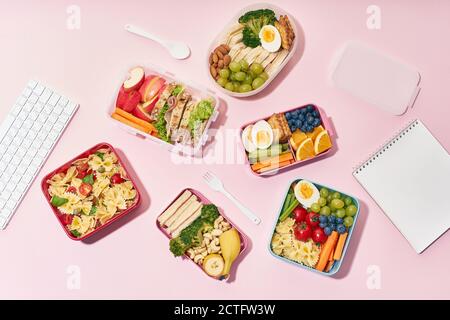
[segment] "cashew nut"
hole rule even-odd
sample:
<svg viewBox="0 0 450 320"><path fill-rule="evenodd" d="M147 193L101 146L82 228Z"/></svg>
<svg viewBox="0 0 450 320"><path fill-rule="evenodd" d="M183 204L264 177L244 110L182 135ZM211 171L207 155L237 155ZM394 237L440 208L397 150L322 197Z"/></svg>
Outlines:
<svg viewBox="0 0 450 320"><path fill-rule="evenodd" d="M223 216L219 216L214 222L214 228L217 229L218 229L218 227L221 221L222 222L224 220Z"/></svg>
<svg viewBox="0 0 450 320"><path fill-rule="evenodd" d="M207 256L208 255L208 251L206 250L201 254L203 258Z"/></svg>
<svg viewBox="0 0 450 320"><path fill-rule="evenodd" d="M216 229L212 230L211 234L216 237L221 235L223 232L223 231L219 229Z"/></svg>
<svg viewBox="0 0 450 320"><path fill-rule="evenodd" d="M203 259L203 255L199 254L200 255L196 255L193 260L194 260L194 262L198 264L201 263L202 263Z"/></svg>
<svg viewBox="0 0 450 320"><path fill-rule="evenodd" d="M203 237L208 239L211 240L212 240L213 236L212 237L211 233L208 232L208 233L203 234Z"/></svg>
<svg viewBox="0 0 450 320"><path fill-rule="evenodd" d="M195 251L191 248L192 249L188 249L187 252L188 255L190 259L193 259L195 255Z"/></svg>
<svg viewBox="0 0 450 320"><path fill-rule="evenodd" d="M231 227L229 223L224 221L224 223L223 221L220 225L220 229L223 231L227 231Z"/></svg>
<svg viewBox="0 0 450 320"><path fill-rule="evenodd" d="M220 247L218 239L217 238L217 243L216 241L212 242L210 247L209 248L211 252L211 253L215 253L219 252L221 248Z"/></svg>

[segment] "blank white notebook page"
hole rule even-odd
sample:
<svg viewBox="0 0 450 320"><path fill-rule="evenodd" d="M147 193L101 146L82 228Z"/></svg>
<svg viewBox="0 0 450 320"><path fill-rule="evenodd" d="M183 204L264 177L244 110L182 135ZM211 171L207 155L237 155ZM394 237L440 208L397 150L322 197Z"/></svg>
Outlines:
<svg viewBox="0 0 450 320"><path fill-rule="evenodd" d="M450 227L450 203L449 199L450 171L450 157L447 152L419 120L416 120L403 130L363 164L352 173L355 177L382 209L389 218L418 253L423 251Z"/></svg>

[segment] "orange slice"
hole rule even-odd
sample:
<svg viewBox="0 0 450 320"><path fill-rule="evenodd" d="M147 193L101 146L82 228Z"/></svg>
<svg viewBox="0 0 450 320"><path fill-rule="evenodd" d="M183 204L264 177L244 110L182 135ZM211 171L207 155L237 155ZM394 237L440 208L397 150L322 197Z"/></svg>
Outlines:
<svg viewBox="0 0 450 320"><path fill-rule="evenodd" d="M307 136L308 137L312 139L314 142L316 138L320 132L324 131L324 129L320 124L317 128L316 126L313 131L306 134Z"/></svg>
<svg viewBox="0 0 450 320"><path fill-rule="evenodd" d="M331 148L332 146L331 140L329 135L327 131L325 130L318 134L314 143L314 150L315 154L318 154L323 152Z"/></svg>
<svg viewBox="0 0 450 320"><path fill-rule="evenodd" d="M313 142L311 138L308 138L302 142L298 148L296 152L296 156L298 161L305 160L311 158L315 156L314 150L314 146Z"/></svg>
<svg viewBox="0 0 450 320"><path fill-rule="evenodd" d="M290 142L294 150L297 150L299 146L302 142L308 138L306 134L302 132L298 129L296 129L293 133L290 139Z"/></svg>

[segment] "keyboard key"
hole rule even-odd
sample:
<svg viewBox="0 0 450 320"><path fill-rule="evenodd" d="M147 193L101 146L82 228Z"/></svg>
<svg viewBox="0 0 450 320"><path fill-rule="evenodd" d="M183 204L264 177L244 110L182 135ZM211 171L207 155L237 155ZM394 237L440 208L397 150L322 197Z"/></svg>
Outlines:
<svg viewBox="0 0 450 320"><path fill-rule="evenodd" d="M19 201L22 195L22 192L18 192L17 188L16 191L11 195L10 200L14 201L15 202Z"/></svg>
<svg viewBox="0 0 450 320"><path fill-rule="evenodd" d="M75 103L71 102L70 101L64 109L64 112L68 114L69 114L73 113L75 109L76 109L78 105Z"/></svg>
<svg viewBox="0 0 450 320"><path fill-rule="evenodd" d="M5 209L12 211L15 207L16 206L16 202L15 202L10 199L10 201L9 199L5 205Z"/></svg>
<svg viewBox="0 0 450 320"><path fill-rule="evenodd" d="M14 117L8 114L1 124L0 127L0 139L5 135L13 123L14 123L15 119Z"/></svg>
<svg viewBox="0 0 450 320"><path fill-rule="evenodd" d="M25 183L21 182L19 183L18 183L16 187L15 192L19 193L23 193L26 189L28 185Z"/></svg>
<svg viewBox="0 0 450 320"><path fill-rule="evenodd" d="M12 176L10 180L10 182L13 186L13 190L15 189L17 184L21 179L21 175L18 174L17 169L14 174Z"/></svg>
<svg viewBox="0 0 450 320"><path fill-rule="evenodd" d="M20 96L16 101L16 103L22 106L24 106L27 101L27 98L23 96Z"/></svg>
<svg viewBox="0 0 450 320"><path fill-rule="evenodd" d="M1 199L0 200L0 209L4 208L4 207L6 203L7 202Z"/></svg>
<svg viewBox="0 0 450 320"><path fill-rule="evenodd" d="M61 97L58 104L64 108L67 104L68 104L69 100L67 97L61 96Z"/></svg>
<svg viewBox="0 0 450 320"><path fill-rule="evenodd" d="M38 95L33 92L31 96L28 99L28 101L32 103L36 103L38 101L39 97Z"/></svg>
<svg viewBox="0 0 450 320"><path fill-rule="evenodd" d="M10 114L10 115L15 116L17 116L20 112L22 110L22 106L19 104L15 104L13 108L11 109Z"/></svg>
<svg viewBox="0 0 450 320"><path fill-rule="evenodd" d="M38 101L34 106L33 110L39 113L41 113L45 106L46 105Z"/></svg>
<svg viewBox="0 0 450 320"><path fill-rule="evenodd" d="M23 110L28 113L32 111L31 110L34 108L34 104L30 102L28 102L23 106Z"/></svg>
<svg viewBox="0 0 450 320"><path fill-rule="evenodd" d="M30 80L27 84L27 87L31 89L31 90L35 88L37 86L38 82L34 80Z"/></svg>
<svg viewBox="0 0 450 320"><path fill-rule="evenodd" d="M42 84L38 84L34 89L33 92L37 94L39 96L44 92L45 88Z"/></svg>
<svg viewBox="0 0 450 320"><path fill-rule="evenodd" d="M32 91L33 90L27 87L22 91L22 97L23 95L26 99L27 98L31 95Z"/></svg>
<svg viewBox="0 0 450 320"><path fill-rule="evenodd" d="M7 200L5 201L9 200L9 199L11 195L11 193L6 191L5 189L0 195L0 199Z"/></svg>
<svg viewBox="0 0 450 320"><path fill-rule="evenodd" d="M57 104L61 96L58 94L54 92L48 102L51 105L55 107Z"/></svg>

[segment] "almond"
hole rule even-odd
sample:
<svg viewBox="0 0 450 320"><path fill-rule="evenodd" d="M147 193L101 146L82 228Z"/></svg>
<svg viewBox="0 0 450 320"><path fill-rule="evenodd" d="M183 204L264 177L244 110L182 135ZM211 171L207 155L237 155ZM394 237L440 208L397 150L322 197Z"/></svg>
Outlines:
<svg viewBox="0 0 450 320"><path fill-rule="evenodd" d="M213 78L216 78L217 74L217 71L215 67L213 66L210 67L210 72Z"/></svg>
<svg viewBox="0 0 450 320"><path fill-rule="evenodd" d="M218 58L217 54L215 53L213 53L213 62L216 63L217 63L219 59Z"/></svg>
<svg viewBox="0 0 450 320"><path fill-rule="evenodd" d="M219 60L222 60L224 56L222 52L221 51L217 49L216 51L217 57L218 55Z"/></svg>
<svg viewBox="0 0 450 320"><path fill-rule="evenodd" d="M224 55L226 55L227 54L229 50L228 51L224 44L223 44L221 45L216 49L219 51Z"/></svg>
<svg viewBox="0 0 450 320"><path fill-rule="evenodd" d="M223 60L219 60L218 63L218 68L221 69L224 67L224 61Z"/></svg>
<svg viewBox="0 0 450 320"><path fill-rule="evenodd" d="M209 57L209 63L210 65L213 64L213 53L211 53Z"/></svg>
<svg viewBox="0 0 450 320"><path fill-rule="evenodd" d="M228 54L224 56L223 60L224 66L228 66L231 61L231 58Z"/></svg>

